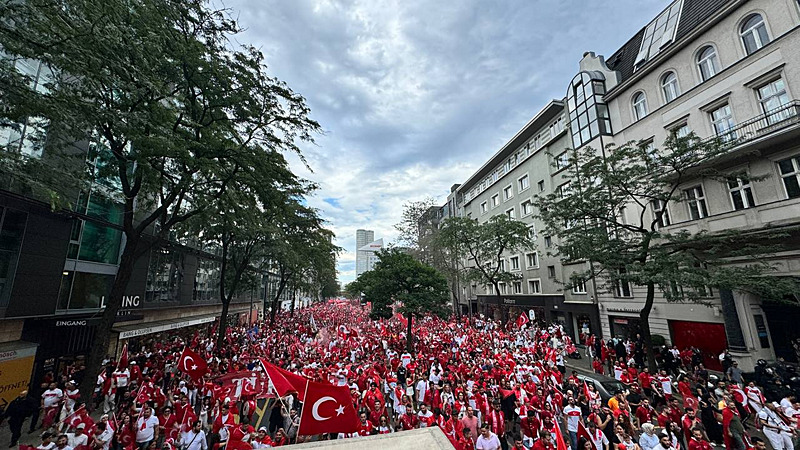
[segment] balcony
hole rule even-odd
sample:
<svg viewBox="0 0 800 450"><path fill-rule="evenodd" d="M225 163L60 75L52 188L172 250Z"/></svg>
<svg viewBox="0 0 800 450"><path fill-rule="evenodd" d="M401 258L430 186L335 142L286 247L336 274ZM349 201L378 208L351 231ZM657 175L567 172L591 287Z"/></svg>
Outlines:
<svg viewBox="0 0 800 450"><path fill-rule="evenodd" d="M788 103L749 120L739 124L723 132L703 140L706 142L719 139L732 147L737 147L743 144L751 142L768 135L800 123L800 101L794 100Z"/></svg>

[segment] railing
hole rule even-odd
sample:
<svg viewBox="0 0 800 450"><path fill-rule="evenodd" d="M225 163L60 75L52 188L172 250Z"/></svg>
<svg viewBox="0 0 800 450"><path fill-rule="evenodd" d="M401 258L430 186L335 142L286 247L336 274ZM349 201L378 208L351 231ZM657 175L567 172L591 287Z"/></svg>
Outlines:
<svg viewBox="0 0 800 450"><path fill-rule="evenodd" d="M800 123L800 101L795 100L749 120L716 135L704 140L708 141L719 139L730 145L739 145L756 139L792 125Z"/></svg>

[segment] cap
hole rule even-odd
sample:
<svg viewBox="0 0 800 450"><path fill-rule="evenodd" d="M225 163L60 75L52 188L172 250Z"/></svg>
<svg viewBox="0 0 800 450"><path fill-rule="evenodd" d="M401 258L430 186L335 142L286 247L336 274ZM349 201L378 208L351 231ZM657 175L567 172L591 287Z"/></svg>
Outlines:
<svg viewBox="0 0 800 450"><path fill-rule="evenodd" d="M76 429L85 429L86 427L85 423L79 423L76 427Z"/></svg>
<svg viewBox="0 0 800 450"><path fill-rule="evenodd" d="M261 431L268 432L267 428L262 426L262 428L261 426L258 430L260 433Z"/></svg>

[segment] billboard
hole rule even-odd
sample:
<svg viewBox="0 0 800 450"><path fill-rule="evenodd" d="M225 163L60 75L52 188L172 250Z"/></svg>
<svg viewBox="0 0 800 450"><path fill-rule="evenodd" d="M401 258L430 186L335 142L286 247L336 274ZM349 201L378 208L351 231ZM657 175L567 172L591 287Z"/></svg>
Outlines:
<svg viewBox="0 0 800 450"><path fill-rule="evenodd" d="M12 400L18 396L21 391L28 389L37 348L36 344L29 344L25 343L17 348L5 350L0 350L0 412L4 411L7 406Z"/></svg>

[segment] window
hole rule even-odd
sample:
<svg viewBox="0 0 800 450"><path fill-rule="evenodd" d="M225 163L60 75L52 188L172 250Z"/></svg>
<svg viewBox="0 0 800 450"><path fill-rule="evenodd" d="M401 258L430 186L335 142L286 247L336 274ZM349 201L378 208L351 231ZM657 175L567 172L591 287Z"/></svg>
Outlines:
<svg viewBox="0 0 800 450"><path fill-rule="evenodd" d="M538 255L536 252L526 253L526 268L529 269L534 269L538 267Z"/></svg>
<svg viewBox="0 0 800 450"><path fill-rule="evenodd" d="M545 247L548 248L552 248L552 237L550 236L546 236L544 237Z"/></svg>
<svg viewBox="0 0 800 450"><path fill-rule="evenodd" d="M568 182L559 186L556 191L558 197L562 199L567 197L571 195L571 184Z"/></svg>
<svg viewBox="0 0 800 450"><path fill-rule="evenodd" d="M675 137L679 138L683 138L687 136L691 133L691 130L686 122L672 129L671 131Z"/></svg>
<svg viewBox="0 0 800 450"><path fill-rule="evenodd" d="M573 280L572 293L575 294L585 294L587 293L585 280L581 278L577 278Z"/></svg>
<svg viewBox="0 0 800 450"><path fill-rule="evenodd" d="M514 256L509 258L510 263L510 267L512 271L519 271L520 269L520 263L519 256Z"/></svg>
<svg viewBox="0 0 800 450"><path fill-rule="evenodd" d="M632 101L633 110L634 114L634 119L639 120L643 119L648 113L647 108L646 96L643 92L639 92L634 95Z"/></svg>
<svg viewBox="0 0 800 450"><path fill-rule="evenodd" d="M543 192L545 188L545 185L544 180L540 180L537 184L538 186L539 192Z"/></svg>
<svg viewBox="0 0 800 450"><path fill-rule="evenodd" d="M499 204L499 194L496 194L491 197L491 204L492 208L497 207Z"/></svg>
<svg viewBox="0 0 800 450"><path fill-rule="evenodd" d="M531 202L532 201L527 200L521 203L521 216L524 217L528 216L528 215L532 214L533 210L533 206Z"/></svg>
<svg viewBox="0 0 800 450"><path fill-rule="evenodd" d="M512 283L513 293L516 294L522 294L522 282L520 281L515 281L513 282Z"/></svg>
<svg viewBox="0 0 800 450"><path fill-rule="evenodd" d="M528 225L528 238L532 240L536 240L537 238L535 227L535 223L532 223Z"/></svg>
<svg viewBox="0 0 800 450"><path fill-rule="evenodd" d="M677 77L675 72L670 71L663 76L661 84L666 104L674 100L680 95L679 90Z"/></svg>
<svg viewBox="0 0 800 450"><path fill-rule="evenodd" d="M528 288L529 294L536 294L541 293L541 283L539 279L536 279L532 280L528 280Z"/></svg>
<svg viewBox="0 0 800 450"><path fill-rule="evenodd" d="M513 189L513 185L509 185L503 189L503 193L504 201L506 201L514 197Z"/></svg>
<svg viewBox="0 0 800 450"><path fill-rule="evenodd" d="M735 124L729 104L727 103L710 112L713 127L716 134L722 141L728 141L736 139L737 136L734 130Z"/></svg>
<svg viewBox="0 0 800 450"><path fill-rule="evenodd" d="M727 181L733 206L735 210L741 210L755 206L755 203L750 183L746 174L741 174L738 176L730 177Z"/></svg>
<svg viewBox="0 0 800 450"><path fill-rule="evenodd" d="M499 290L501 295L505 295L507 294L507 290L506 285L505 283L500 283L498 284Z"/></svg>
<svg viewBox="0 0 800 450"><path fill-rule="evenodd" d="M714 47L709 45L702 48L698 53L697 62L700 73L701 81L705 81L716 75L719 71L719 61Z"/></svg>
<svg viewBox="0 0 800 450"><path fill-rule="evenodd" d="M569 157L568 152L565 151L557 156L555 160L556 170L560 170L568 166L569 164ZM541 182L541 183L543 187L543 182Z"/></svg>
<svg viewBox="0 0 800 450"><path fill-rule="evenodd" d="M744 22L740 30L741 37L747 54L748 56L770 42L765 23L761 15L759 14L751 14Z"/></svg>
<svg viewBox="0 0 800 450"><path fill-rule="evenodd" d="M513 219L515 218L515 209L513 208L507 209L505 213L508 218Z"/></svg>
<svg viewBox="0 0 800 450"><path fill-rule="evenodd" d="M800 155L798 155L778 162L779 169L788 198L796 198L800 197Z"/></svg>
<svg viewBox="0 0 800 450"><path fill-rule="evenodd" d="M488 209L488 205L487 202L482 202L480 205L481 213L483 214L487 213Z"/></svg>
<svg viewBox="0 0 800 450"><path fill-rule="evenodd" d="M620 277L621 278L614 283L616 297L632 297L632 293L629 280L624 279L626 272L625 268L618 271Z"/></svg>
<svg viewBox="0 0 800 450"><path fill-rule="evenodd" d="M547 267L548 273L548 277L550 278L554 278L556 277L556 273L555 266L552 265Z"/></svg>
<svg viewBox="0 0 800 450"><path fill-rule="evenodd" d="M529 188L529 177L528 175L524 175L524 176L518 179L518 192L521 192Z"/></svg>
<svg viewBox="0 0 800 450"><path fill-rule="evenodd" d="M635 62L635 70L654 57L674 39L675 32L680 14L682 4L682 0L676 0L647 26Z"/></svg>
<svg viewBox="0 0 800 450"><path fill-rule="evenodd" d="M708 212L702 186L698 185L685 190L684 190L690 217L693 220L701 219L708 216Z"/></svg>
<svg viewBox="0 0 800 450"><path fill-rule="evenodd" d="M784 108L790 101L786 91L784 82L781 77L763 86L757 90L762 111L767 115L767 120L769 125L778 123L789 118L792 113L789 109Z"/></svg>
<svg viewBox="0 0 800 450"><path fill-rule="evenodd" d="M651 202L652 209L657 223L657 227L660 228L671 225L671 221L666 203L660 199L656 199Z"/></svg>
<svg viewBox="0 0 800 450"><path fill-rule="evenodd" d="M599 72L588 72L584 71L574 77L568 89L567 97L570 125L570 131L574 149L579 148L600 135L608 135L612 133L610 117L608 107L603 98L606 92L604 76Z"/></svg>

